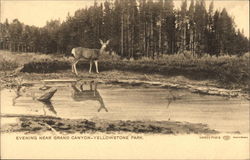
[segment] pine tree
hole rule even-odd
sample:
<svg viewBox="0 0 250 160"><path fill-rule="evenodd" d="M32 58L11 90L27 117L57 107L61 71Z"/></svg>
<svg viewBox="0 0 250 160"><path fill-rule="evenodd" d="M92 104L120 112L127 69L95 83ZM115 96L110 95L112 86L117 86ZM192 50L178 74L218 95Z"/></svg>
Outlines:
<svg viewBox="0 0 250 160"><path fill-rule="evenodd" d="M195 12L194 7L194 0L191 0L191 1L188 12L189 22L190 27L189 28L189 50L190 50L193 55L195 51L195 25L194 16Z"/></svg>

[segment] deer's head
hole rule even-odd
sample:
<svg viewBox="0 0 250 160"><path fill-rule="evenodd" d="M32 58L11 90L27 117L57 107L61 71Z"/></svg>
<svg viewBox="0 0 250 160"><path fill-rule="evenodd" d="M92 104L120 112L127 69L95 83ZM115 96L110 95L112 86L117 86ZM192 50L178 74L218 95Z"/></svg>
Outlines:
<svg viewBox="0 0 250 160"><path fill-rule="evenodd" d="M101 49L105 49L109 43L111 41L109 40L108 40L104 43L100 38L99 40L102 46L101 45Z"/></svg>

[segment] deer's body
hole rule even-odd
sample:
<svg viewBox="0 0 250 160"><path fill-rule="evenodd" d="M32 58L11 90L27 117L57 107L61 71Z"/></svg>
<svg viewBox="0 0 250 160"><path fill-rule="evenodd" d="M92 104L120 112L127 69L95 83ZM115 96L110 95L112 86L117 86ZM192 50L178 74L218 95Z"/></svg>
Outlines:
<svg viewBox="0 0 250 160"><path fill-rule="evenodd" d="M71 52L75 59L81 59L81 58L94 61L94 60L98 60L100 54L100 50L98 49L92 49L80 47L76 47L78 48L73 48L72 51L73 52Z"/></svg>
<svg viewBox="0 0 250 160"><path fill-rule="evenodd" d="M73 72L77 75L78 75L76 67L76 65L79 61L81 59L85 59L89 61L90 62L90 66L89 73L91 73L92 65L94 61L96 68L96 72L99 73L98 68L98 61L100 54L102 54L104 51L109 42L109 39L108 41L104 43L101 39L100 41L101 45L102 45L100 49L92 49L80 47L73 48L71 52L71 53L74 57L74 60L72 64L72 72Z"/></svg>

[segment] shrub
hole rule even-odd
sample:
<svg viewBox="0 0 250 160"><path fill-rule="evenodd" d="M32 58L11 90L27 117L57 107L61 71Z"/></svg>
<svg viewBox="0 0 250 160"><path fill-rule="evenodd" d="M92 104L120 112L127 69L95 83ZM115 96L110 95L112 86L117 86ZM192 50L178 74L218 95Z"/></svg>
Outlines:
<svg viewBox="0 0 250 160"><path fill-rule="evenodd" d="M242 57L248 59L249 61L250 56L250 52L247 52L243 54Z"/></svg>
<svg viewBox="0 0 250 160"><path fill-rule="evenodd" d="M18 67L20 65L15 61L10 60L12 59L6 59L5 57L1 57L0 55L0 70L12 70Z"/></svg>

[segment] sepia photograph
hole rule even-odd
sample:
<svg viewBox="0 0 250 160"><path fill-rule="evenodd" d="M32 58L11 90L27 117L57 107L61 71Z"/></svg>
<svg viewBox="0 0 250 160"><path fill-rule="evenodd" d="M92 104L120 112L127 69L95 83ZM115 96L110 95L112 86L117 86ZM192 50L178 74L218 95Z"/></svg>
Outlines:
<svg viewBox="0 0 250 160"><path fill-rule="evenodd" d="M0 0L0 155L0 159L179 159L207 160L228 159L234 160L245 159L250 159L250 102L250 85L249 16L249 0L243 0Z"/></svg>

